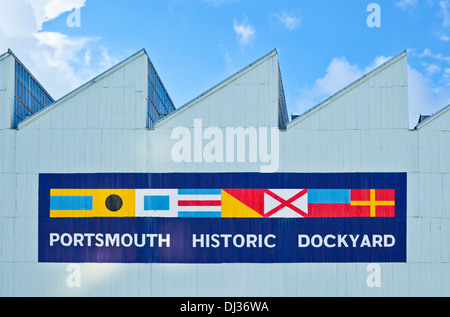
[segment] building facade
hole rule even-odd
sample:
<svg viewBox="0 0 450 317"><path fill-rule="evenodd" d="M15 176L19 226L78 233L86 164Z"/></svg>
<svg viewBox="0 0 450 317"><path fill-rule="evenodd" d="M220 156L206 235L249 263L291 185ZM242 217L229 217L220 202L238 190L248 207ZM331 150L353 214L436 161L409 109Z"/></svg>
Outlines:
<svg viewBox="0 0 450 317"><path fill-rule="evenodd" d="M55 102L11 51L0 56L0 203L1 246L0 269L2 296L410 296L450 296L450 290L450 143L450 106L420 121L414 129L408 127L407 55L401 53L295 119L288 118L277 52L272 51L181 107L175 107L146 52L142 50Z"/></svg>

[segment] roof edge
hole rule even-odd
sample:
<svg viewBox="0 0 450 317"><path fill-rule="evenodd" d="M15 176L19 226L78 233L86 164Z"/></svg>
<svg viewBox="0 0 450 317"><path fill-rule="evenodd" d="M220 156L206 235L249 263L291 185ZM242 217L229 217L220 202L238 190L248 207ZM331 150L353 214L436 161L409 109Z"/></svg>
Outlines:
<svg viewBox="0 0 450 317"><path fill-rule="evenodd" d="M164 124L166 121L171 119L182 113L202 100L213 93L217 91L229 83L240 77L252 68L260 64L266 60L272 57L277 55L277 50L273 48L273 50L261 57L256 60L240 70L231 75L225 79L186 103L177 109L166 116L157 121L153 129L155 129Z"/></svg>
<svg viewBox="0 0 450 317"><path fill-rule="evenodd" d="M286 130L291 128L311 115L319 110L323 108L333 101L341 97L374 76L393 64L403 58L407 56L406 50L403 51L388 60L354 81L340 90L325 99L315 106L311 108L303 113L299 115L294 119L289 122L286 127Z"/></svg>
<svg viewBox="0 0 450 317"><path fill-rule="evenodd" d="M0 54L0 61L1 61L7 57L11 55L7 53L9 52L5 52L5 53Z"/></svg>
<svg viewBox="0 0 450 317"><path fill-rule="evenodd" d="M432 121L433 121L443 114L449 110L450 110L450 104L441 109L437 112L433 114L425 120L417 124L414 128L414 130L418 130L420 129L431 122Z"/></svg>
<svg viewBox="0 0 450 317"><path fill-rule="evenodd" d="M100 74L95 77L57 100L52 104L30 116L19 123L18 130L23 128L41 117L47 113L83 91L97 82L108 76L112 73L124 66L128 64L138 58L144 55L148 56L145 49L141 49L141 50L127 58Z"/></svg>

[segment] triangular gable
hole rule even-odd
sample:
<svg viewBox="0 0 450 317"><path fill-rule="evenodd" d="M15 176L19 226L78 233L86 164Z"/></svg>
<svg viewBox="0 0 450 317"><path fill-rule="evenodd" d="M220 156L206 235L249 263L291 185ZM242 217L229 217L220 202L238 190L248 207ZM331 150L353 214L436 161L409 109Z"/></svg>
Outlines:
<svg viewBox="0 0 450 317"><path fill-rule="evenodd" d="M107 70L84 84L78 88L67 94L56 101L52 105L45 108L31 116L27 118L19 124L18 129L22 129L35 122L42 118L49 113L59 108L64 104L87 90L122 68L143 56L147 56L146 51L143 49L128 58ZM85 117L92 114L81 114ZM142 119L145 123L145 119L144 115Z"/></svg>
<svg viewBox="0 0 450 317"><path fill-rule="evenodd" d="M264 126L278 126L279 68L278 64L277 51L274 50L229 77L187 103L156 123L155 129L166 127L171 127L192 124L194 119L203 119L206 124L210 126L213 125L221 127L226 126L249 126L257 124Z"/></svg>
<svg viewBox="0 0 450 317"><path fill-rule="evenodd" d="M408 128L408 116L407 91L408 87L407 78L406 50L397 55L326 99L317 105L298 116L287 125L287 129L304 127L313 129L336 128L340 129L351 128L351 129L387 127L394 128ZM316 114L322 113L322 110L329 112L327 117L316 121L312 127L309 122ZM338 105L339 109L332 109L334 105ZM391 91L395 89L395 94Z"/></svg>
<svg viewBox="0 0 450 317"><path fill-rule="evenodd" d="M447 105L447 106L443 108L434 114L433 114L421 122L418 123L414 129L417 130L421 129L429 125L429 127L433 127L437 125L439 127L434 127L438 130L450 130L450 105ZM443 121L443 123L440 122Z"/></svg>

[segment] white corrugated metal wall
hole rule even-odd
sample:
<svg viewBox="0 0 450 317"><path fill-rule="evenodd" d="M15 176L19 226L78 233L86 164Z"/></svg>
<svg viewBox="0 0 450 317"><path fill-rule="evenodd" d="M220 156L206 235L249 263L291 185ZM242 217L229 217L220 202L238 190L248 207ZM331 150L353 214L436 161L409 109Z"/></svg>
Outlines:
<svg viewBox="0 0 450 317"><path fill-rule="evenodd" d="M170 158L172 129L182 126L193 130L194 119L202 119L203 127L278 127L278 59L274 52L166 118L149 132L145 126L147 79L147 56L141 52L83 88L78 90L48 109L24 122L18 130L0 129L0 144L3 152L0 157L1 255L0 262L1 296L293 296L449 296L450 214L448 209L450 186L450 164L447 158L450 150L450 114L446 110L416 130L408 130L406 55L401 54L383 66L289 124L286 131L280 131L280 153L279 172L408 172L407 263L380 263L381 287L371 287L367 282L371 268L367 263L279 264L38 264L38 173L169 172L259 172L260 163L175 163ZM67 281L75 271L80 273L81 284L75 286ZM4 82L8 77L2 72L0 94L10 93Z"/></svg>

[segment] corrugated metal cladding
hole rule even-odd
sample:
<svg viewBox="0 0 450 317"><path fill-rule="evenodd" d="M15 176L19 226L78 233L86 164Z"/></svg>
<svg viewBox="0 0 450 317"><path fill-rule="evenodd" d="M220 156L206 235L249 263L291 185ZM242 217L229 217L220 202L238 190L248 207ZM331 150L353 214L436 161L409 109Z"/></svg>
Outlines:
<svg viewBox="0 0 450 317"><path fill-rule="evenodd" d="M413 130L408 127L407 55L403 52L290 122L287 116L277 52L272 51L183 106L175 108L155 71L146 52L142 50L59 100L54 102L15 123L16 79L16 58L8 52L0 56L0 290L0 296L320 296L450 296L450 159L450 106L420 122Z"/></svg>

